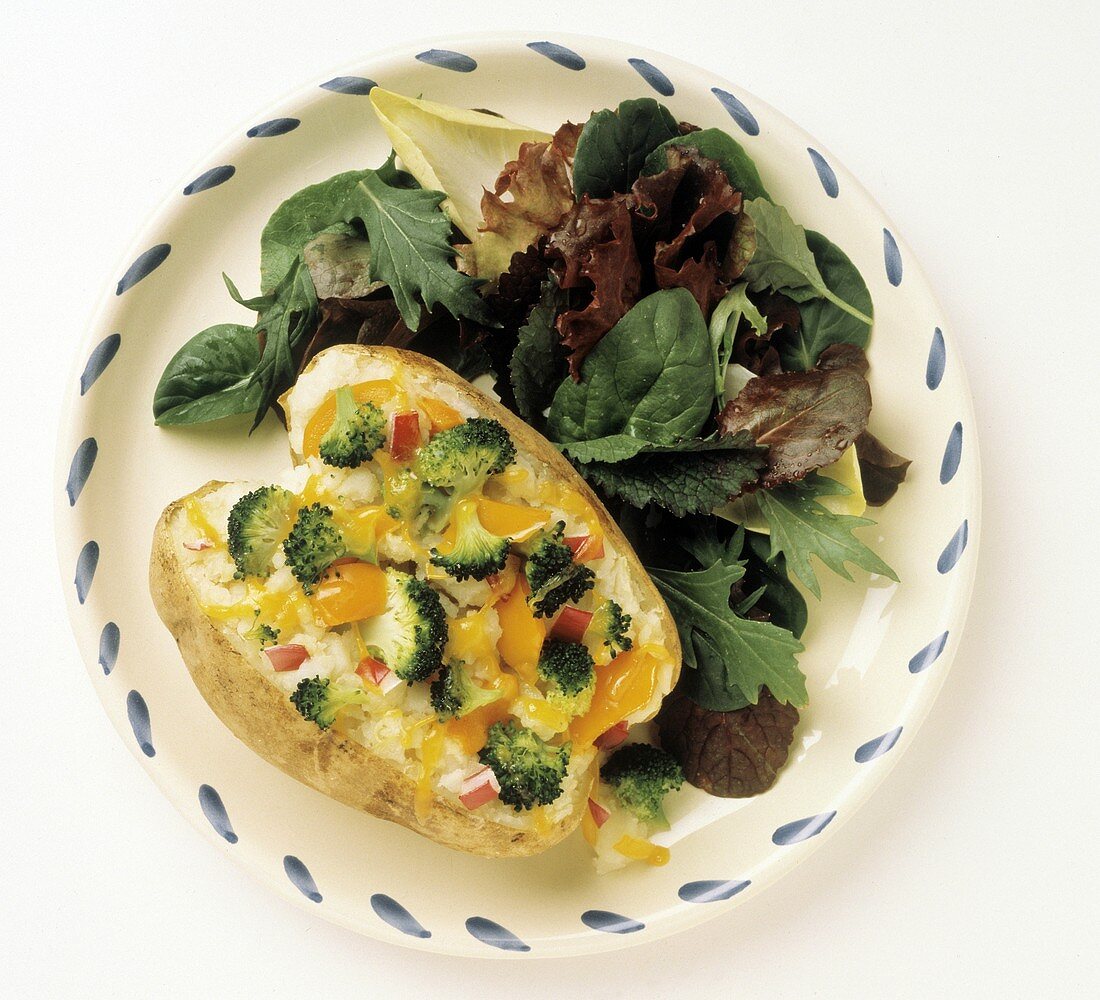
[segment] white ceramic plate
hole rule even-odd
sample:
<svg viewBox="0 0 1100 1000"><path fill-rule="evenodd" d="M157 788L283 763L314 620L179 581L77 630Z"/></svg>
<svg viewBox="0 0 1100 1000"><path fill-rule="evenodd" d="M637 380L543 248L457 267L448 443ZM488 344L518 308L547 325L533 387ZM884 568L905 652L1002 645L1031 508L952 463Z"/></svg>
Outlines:
<svg viewBox="0 0 1100 1000"><path fill-rule="evenodd" d="M426 949L479 956L576 954L647 942L709 919L763 891L839 828L891 768L931 706L955 649L970 594L978 533L979 471L970 396L938 306L915 260L876 204L825 148L766 104L708 71L629 45L581 37L474 36L392 51L318 81L256 117L185 176L140 236L109 288L77 359L58 443L56 534L73 628L90 675L110 720L163 792L212 844L289 899L374 938ZM791 761L769 793L683 818L681 834L702 815L713 822L675 844L670 864L596 877L581 837L533 859L493 861L456 854L392 825L357 813L286 777L235 740L203 702L152 607L145 579L151 531L164 504L210 479L262 478L286 462L285 434L272 418L249 439L244 419L213 427L157 430L151 421L151 395L164 364L189 336L210 324L252 316L230 302L219 275L226 270L247 294L258 284L258 237L269 214L288 194L338 172L380 163L389 149L364 97L373 81L400 92L498 112L546 130L634 96L659 96L679 119L726 129L747 147L773 195L800 223L825 233L851 256L870 286L876 318L870 354L874 431L914 461L908 481L863 537L900 573L901 585L859 574L854 585L824 572L822 601L813 601L803 663L812 699L799 724Z"/></svg>

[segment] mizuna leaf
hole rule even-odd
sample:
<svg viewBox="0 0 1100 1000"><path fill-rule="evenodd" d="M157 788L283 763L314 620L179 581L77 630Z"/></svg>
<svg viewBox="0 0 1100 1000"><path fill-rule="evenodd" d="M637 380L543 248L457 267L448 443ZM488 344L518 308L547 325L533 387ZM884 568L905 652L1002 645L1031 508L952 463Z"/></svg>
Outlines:
<svg viewBox="0 0 1100 1000"><path fill-rule="evenodd" d="M312 334L316 324L317 300L312 281L300 254L276 287L269 293L248 300L244 300L228 276L222 275L231 295L239 304L258 312L255 331L262 336L262 352L249 386L259 386L257 408L252 430L256 428L278 396L294 383L298 371L296 354L305 344L306 337Z"/></svg>
<svg viewBox="0 0 1100 1000"><path fill-rule="evenodd" d="M768 622L752 621L737 616L729 605L732 586L745 574L742 565L719 560L702 570L688 572L654 569L648 570L675 618L683 647L685 663L700 672L691 678L693 698L705 707L725 712L759 700L761 686L766 686L777 700L799 706L806 705L808 697L804 678L795 659L804 647L791 633Z"/></svg>
<svg viewBox="0 0 1100 1000"><path fill-rule="evenodd" d="M374 172L370 172L357 182L345 205L345 219L359 219L365 227L371 244L370 277L384 281L391 289L405 323L412 330L419 329L422 304L430 310L440 303L455 317L466 317L489 326L492 320L484 301L477 291L477 281L457 271L453 265L455 251L449 242L451 224L439 207L445 195L438 191L390 188Z"/></svg>
<svg viewBox="0 0 1100 1000"><path fill-rule="evenodd" d="M811 560L814 556L844 579L852 580L847 563L898 581L896 573L868 547L853 535L854 529L874 525L870 519L832 513L818 502L821 497L849 492L845 486L824 477L813 475L802 482L769 490L759 490L754 495L761 512L769 524L771 542L770 559L782 553L789 569L815 596L820 597L820 587Z"/></svg>

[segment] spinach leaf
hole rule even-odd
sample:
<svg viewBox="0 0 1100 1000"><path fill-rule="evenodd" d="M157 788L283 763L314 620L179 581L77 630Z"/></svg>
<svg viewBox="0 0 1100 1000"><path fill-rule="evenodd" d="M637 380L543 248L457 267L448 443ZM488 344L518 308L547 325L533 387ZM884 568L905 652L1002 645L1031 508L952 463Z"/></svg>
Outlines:
<svg viewBox="0 0 1100 1000"><path fill-rule="evenodd" d="M801 324L798 330L783 338L775 338L784 368L809 370L814 367L822 351L831 344L848 343L865 349L871 331L863 319L825 299L813 299L800 305ZM821 234L813 231L806 231L806 241L824 281L834 293L867 317L873 317L873 305L869 291L859 271L843 251Z"/></svg>
<svg viewBox="0 0 1100 1000"><path fill-rule="evenodd" d="M758 490L754 496L771 530L770 559L783 553L789 569L816 597L820 597L820 586L810 559L814 556L844 579L852 580L846 564L851 563L868 571L898 581L896 573L869 548L852 534L855 528L874 525L870 519L833 513L818 502L818 498L832 494L849 494L850 490L838 482L812 473L801 482L768 490Z"/></svg>
<svg viewBox="0 0 1100 1000"><path fill-rule="evenodd" d="M153 411L156 424L163 426L199 423L256 410L260 388L251 384L251 377L261 355L254 328L236 324L219 324L208 328L195 335L172 357L161 376L154 394Z"/></svg>
<svg viewBox="0 0 1100 1000"><path fill-rule="evenodd" d="M768 338L768 322L747 296L748 286L742 282L731 288L714 309L709 324L709 328L714 366L715 388L720 406L725 400L725 376L733 351L734 342L740 323L743 317L761 338Z"/></svg>
<svg viewBox="0 0 1100 1000"><path fill-rule="evenodd" d="M637 508L657 504L679 517L710 512L740 493L745 484L756 480L764 463L764 450L755 447L750 435L743 434L712 441L690 441L666 447L648 447L635 458L617 462L595 462L582 466L581 471L585 478L608 494L616 497Z"/></svg>
<svg viewBox="0 0 1100 1000"><path fill-rule="evenodd" d="M808 244L806 231L794 222L786 210L762 197L746 202L744 209L753 220L756 232L756 252L743 273L752 291L773 288L801 302L818 297L826 299L833 305L867 326L871 324L871 317L843 299L828 287Z"/></svg>
<svg viewBox="0 0 1100 1000"><path fill-rule="evenodd" d="M790 632L769 622L753 621L740 617L730 607L731 590L744 577L745 567L732 546L703 569L692 571L648 569L652 579L666 601L675 620L683 648L684 662L694 670L687 680L689 695L705 708L729 712L759 701L761 686L766 686L778 701L801 706L808 702L805 678L798 667L796 657L804 647Z"/></svg>
<svg viewBox="0 0 1100 1000"><path fill-rule="evenodd" d="M343 216L343 205L356 184L372 171L361 170L342 173L316 184L305 187L283 202L271 216L261 235L260 284L261 292L270 292L280 283L308 243L321 232L354 233Z"/></svg>
<svg viewBox="0 0 1100 1000"><path fill-rule="evenodd" d="M639 175L648 156L663 143L679 135L677 122L666 108L650 98L623 101L615 111L607 109L594 113L585 125L577 143L573 169L574 192L578 201L586 194L593 198L605 198L616 192L627 192Z"/></svg>
<svg viewBox="0 0 1100 1000"><path fill-rule="evenodd" d="M302 250L302 257L312 279L318 300L332 298L355 299L363 298L385 287L384 282L370 280L370 242L359 236L335 232L322 232L312 239Z"/></svg>
<svg viewBox="0 0 1100 1000"><path fill-rule="evenodd" d="M259 425L267 411L279 395L295 383L298 371L295 351L303 347L305 340L315 330L317 313L317 296L307 268L300 255L295 258L285 276L271 292L245 300L227 275L222 275L231 296L240 304L257 312L256 331L263 334L263 350L249 384L258 387L257 410L252 430Z"/></svg>
<svg viewBox="0 0 1100 1000"><path fill-rule="evenodd" d="M529 423L537 427L543 422L543 413L552 401L557 387L566 376L565 353L555 326L555 318L565 299L565 295L552 280L544 283L541 301L532 308L526 322L518 331L518 341L511 358L510 367L511 382L519 414Z"/></svg>
<svg viewBox="0 0 1100 1000"><path fill-rule="evenodd" d="M670 147L697 149L703 156L720 163L732 186L741 192L745 200L759 198L770 199L754 163L743 147L724 131L712 128L693 132L667 140L659 146L646 158L642 171L643 176L657 174L669 168L668 151Z"/></svg>
<svg viewBox="0 0 1100 1000"><path fill-rule="evenodd" d="M714 400L713 364L708 331L697 303L688 290L679 288L655 292L638 303L604 336L584 360L580 383L567 378L557 389L549 411L548 431L553 440L567 444L614 436L625 449L620 457L629 457L629 444L617 439L630 438L654 444L671 444L697 435L711 413ZM616 459L594 454L592 458Z"/></svg>
<svg viewBox="0 0 1100 1000"><path fill-rule="evenodd" d="M439 206L446 196L441 192L389 187L374 170L369 171L354 184L345 204L344 217L346 221L360 220L365 227L371 244L370 277L389 284L406 325L414 331L420 327L422 303L430 311L438 302L456 317L467 317L488 326L494 325L491 315L477 288L480 282L456 270L452 263L456 252L450 243L451 223Z"/></svg>

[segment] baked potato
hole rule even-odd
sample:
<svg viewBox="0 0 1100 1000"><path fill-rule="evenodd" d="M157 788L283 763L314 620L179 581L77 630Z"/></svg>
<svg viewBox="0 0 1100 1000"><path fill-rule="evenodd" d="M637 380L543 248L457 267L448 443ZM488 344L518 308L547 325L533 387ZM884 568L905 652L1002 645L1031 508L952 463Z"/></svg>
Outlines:
<svg viewBox="0 0 1100 1000"><path fill-rule="evenodd" d="M533 855L558 843L581 822L606 736L653 717L677 680L681 660L676 628L659 594L607 510L553 445L483 393L427 357L388 348L339 346L320 353L283 398L293 465L270 483L209 483L166 507L154 532L150 576L151 596L196 685L217 716L252 750L291 776L349 806L398 823L451 848L491 857Z"/></svg>

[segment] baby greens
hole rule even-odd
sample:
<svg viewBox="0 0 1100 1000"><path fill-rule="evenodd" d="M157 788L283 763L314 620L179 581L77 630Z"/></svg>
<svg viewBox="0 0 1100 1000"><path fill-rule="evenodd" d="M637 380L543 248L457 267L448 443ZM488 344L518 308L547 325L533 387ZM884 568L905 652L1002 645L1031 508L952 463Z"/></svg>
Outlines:
<svg viewBox="0 0 1100 1000"><path fill-rule="evenodd" d="M857 537L865 501L885 503L903 480L909 463L867 432L871 403L865 354L874 312L868 288L852 260L822 234L805 229L772 199L747 149L723 131L681 123L653 98L631 100L593 113L583 125L563 124L553 136L495 117L375 90L371 106L417 180L397 167L394 153L378 170L354 169L300 190L275 209L260 238L260 295L246 300L226 278L233 299L257 313L253 327L223 323L196 334L168 363L153 399L158 424L189 424L254 411L256 424L313 354L335 343L382 343L425 352L469 378L491 372L501 401L556 442L606 502L643 559L676 620L687 667L673 701L691 717L676 739L686 755L710 732L723 732L722 752L708 761L706 774L733 773L726 757L758 760L762 772L720 787L766 788L777 766L760 734L774 729L788 744L808 688L797 663L808 612L801 588L820 597L816 562L850 580L852 566L896 580L893 570ZM752 529L730 527L715 511Z"/></svg>

